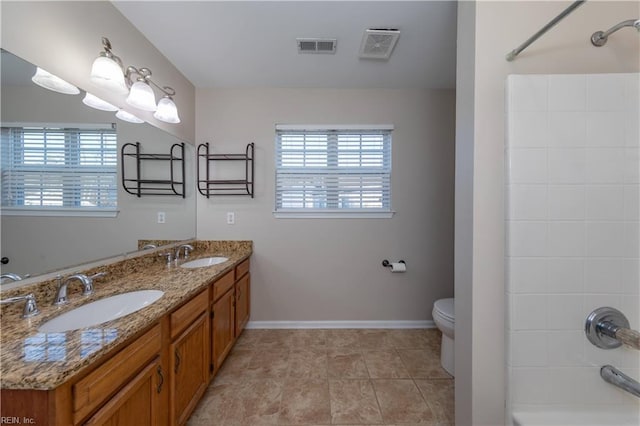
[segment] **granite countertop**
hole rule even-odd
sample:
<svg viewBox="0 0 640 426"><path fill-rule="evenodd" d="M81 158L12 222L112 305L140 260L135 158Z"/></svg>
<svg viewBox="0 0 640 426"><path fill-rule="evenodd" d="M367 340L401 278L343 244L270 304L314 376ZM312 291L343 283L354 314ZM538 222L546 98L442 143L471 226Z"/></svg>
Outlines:
<svg viewBox="0 0 640 426"><path fill-rule="evenodd" d="M218 255L230 258L226 262L209 267L188 269L173 265L169 266L156 252L151 252L148 259L142 258L127 261L145 264L141 267L127 263L125 273L115 273L94 281L95 294L85 297L76 291L70 294L70 303L61 307L53 306L51 291L41 293L40 299L36 293L40 314L30 319L21 318L22 303L18 303L19 309L3 312L0 342L0 382L3 389L34 389L45 390L54 389L85 369L109 351L150 326L184 302L204 289L214 280L232 269L252 253L251 241L227 242L214 242L198 241L195 250L188 260ZM59 333L43 333L38 331L39 326L54 317L79 306L112 295L146 289L164 290L164 295L153 304L127 316L93 327ZM68 289L82 287L76 282L72 282ZM111 270L118 265L109 265L106 269Z"/></svg>

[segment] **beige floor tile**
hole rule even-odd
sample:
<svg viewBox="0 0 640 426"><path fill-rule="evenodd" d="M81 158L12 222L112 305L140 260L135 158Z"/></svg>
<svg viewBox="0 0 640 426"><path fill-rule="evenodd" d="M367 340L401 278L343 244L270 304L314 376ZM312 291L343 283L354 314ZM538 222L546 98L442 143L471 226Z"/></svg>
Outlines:
<svg viewBox="0 0 640 426"><path fill-rule="evenodd" d="M328 360L327 351L324 349L292 349L289 354L289 364L288 377L293 378L322 378L326 379L328 376Z"/></svg>
<svg viewBox="0 0 640 426"><path fill-rule="evenodd" d="M369 380L329 380L329 386L331 409L331 420L332 424L378 424L382 423L382 418L373 388Z"/></svg>
<svg viewBox="0 0 640 426"><path fill-rule="evenodd" d="M274 330L264 330L260 337L256 343L255 348L263 350L266 349L271 349L282 350L290 348L290 344L291 330L285 329L276 329Z"/></svg>
<svg viewBox="0 0 640 426"><path fill-rule="evenodd" d="M439 379L435 380L414 380L425 400L433 412L436 420L442 422L454 423L455 419L454 396L454 383L453 379Z"/></svg>
<svg viewBox="0 0 640 426"><path fill-rule="evenodd" d="M328 349L328 374L329 378L342 379L348 379L369 378L368 372L362 354L358 351L350 349Z"/></svg>
<svg viewBox="0 0 640 426"><path fill-rule="evenodd" d="M249 363L254 353L254 351L248 349L234 348L227 357L223 363L220 369L217 373L214 379L214 385L217 385L225 383L235 383L243 381L248 377L248 369Z"/></svg>
<svg viewBox="0 0 640 426"><path fill-rule="evenodd" d="M389 349L393 348L393 344L389 337L389 330L383 329L363 329L358 331L360 348L364 350L372 350Z"/></svg>
<svg viewBox="0 0 640 426"><path fill-rule="evenodd" d="M387 350L369 351L362 351L363 357L370 376L372 378L410 378L409 373L402 361L396 350L392 349Z"/></svg>
<svg viewBox="0 0 640 426"><path fill-rule="evenodd" d="M426 329L394 329L388 331L388 337L394 348L401 349L426 349L432 347L434 340L430 338L430 336Z"/></svg>
<svg viewBox="0 0 640 426"><path fill-rule="evenodd" d="M328 381L319 379L287 379L284 386L279 417L279 424L329 424L331 415L328 385Z"/></svg>
<svg viewBox="0 0 640 426"><path fill-rule="evenodd" d="M240 336L235 344L234 348L254 348L258 343L262 336L270 330L256 329L245 329Z"/></svg>
<svg viewBox="0 0 640 426"><path fill-rule="evenodd" d="M327 346L326 330L320 329L302 329L300 330L291 330L288 343L291 349L308 349L312 348L317 349L325 349Z"/></svg>
<svg viewBox="0 0 640 426"><path fill-rule="evenodd" d="M255 350L253 353L250 361L243 375L246 378L256 379L277 378L286 378L289 366L289 350Z"/></svg>
<svg viewBox="0 0 640 426"><path fill-rule="evenodd" d="M372 382L381 411L384 422L391 424L396 423L420 423L434 421L434 415L429 407L425 402L420 392L412 380L408 379L374 379Z"/></svg>
<svg viewBox="0 0 640 426"><path fill-rule="evenodd" d="M242 393L243 386L236 384L224 384L220 385L210 386L199 403L191 417L190 424L224 426L241 423L242 418L238 396Z"/></svg>
<svg viewBox="0 0 640 426"><path fill-rule="evenodd" d="M274 425L278 422L284 379L268 379L264 380L254 380L243 383L241 394L237 397L239 398L238 409L240 410L242 423L249 426L256 425Z"/></svg>
<svg viewBox="0 0 640 426"><path fill-rule="evenodd" d="M440 335L438 330L332 330L245 330L187 423L191 426L266 426L285 425L316 426L334 424L390 426L453 426L453 381L439 365ZM376 417L374 406L378 408L381 418ZM411 375L415 380L401 379ZM377 344L383 346L364 349Z"/></svg>
<svg viewBox="0 0 640 426"><path fill-rule="evenodd" d="M436 327L432 329L424 329L426 337L429 342L428 347L438 352L439 354L441 346L442 334Z"/></svg>
<svg viewBox="0 0 640 426"><path fill-rule="evenodd" d="M451 377L441 366L439 353L433 350L407 350L399 349L398 352L411 377L415 379L449 378Z"/></svg>
<svg viewBox="0 0 640 426"><path fill-rule="evenodd" d="M326 336L327 346L330 348L346 348L359 349L359 330L351 329L331 329L326 331Z"/></svg>

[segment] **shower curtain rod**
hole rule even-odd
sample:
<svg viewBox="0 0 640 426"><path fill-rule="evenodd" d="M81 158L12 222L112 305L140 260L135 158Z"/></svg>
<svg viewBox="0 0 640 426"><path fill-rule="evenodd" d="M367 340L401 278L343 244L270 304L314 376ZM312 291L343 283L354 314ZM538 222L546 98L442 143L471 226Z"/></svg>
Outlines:
<svg viewBox="0 0 640 426"><path fill-rule="evenodd" d="M531 44L535 41L554 26L560 21L584 3L587 1L585 0L574 1L574 2L562 12L548 23L532 36L519 46L515 49L510 52L506 55L506 61L513 61L516 57L519 54Z"/></svg>

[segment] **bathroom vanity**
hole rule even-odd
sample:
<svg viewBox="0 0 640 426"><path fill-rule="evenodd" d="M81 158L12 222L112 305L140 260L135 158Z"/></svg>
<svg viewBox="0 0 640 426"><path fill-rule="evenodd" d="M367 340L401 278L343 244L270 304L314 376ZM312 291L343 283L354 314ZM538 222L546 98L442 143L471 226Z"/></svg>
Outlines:
<svg viewBox="0 0 640 426"><path fill-rule="evenodd" d="M77 292L70 294L70 304L61 309L50 305L51 283L40 284L36 296L42 314L30 319L21 319L19 307L3 310L2 315L1 416L39 425L100 425L107 424L130 425L184 425L248 321L250 313L250 258L252 251L251 241L217 242L196 241L192 258L212 255L228 257L228 261L209 267L186 269L174 264L169 265L156 251L142 257L103 267L109 274L107 280L96 282L94 295L85 298ZM93 300L134 290L153 289L164 291L164 295L156 302L130 315L92 327L58 333L44 333L37 331L41 324L63 312Z"/></svg>

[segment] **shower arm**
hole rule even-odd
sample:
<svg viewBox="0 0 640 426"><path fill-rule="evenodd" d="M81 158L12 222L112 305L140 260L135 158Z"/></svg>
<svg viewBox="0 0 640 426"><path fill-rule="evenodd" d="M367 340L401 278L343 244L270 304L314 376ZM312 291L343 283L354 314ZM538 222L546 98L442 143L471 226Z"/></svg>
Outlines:
<svg viewBox="0 0 640 426"><path fill-rule="evenodd" d="M572 12L577 8L586 2L586 0L579 0L574 2L557 16L549 22L537 32L523 43L515 49L510 52L506 55L506 61L512 61L525 49L553 27L564 18Z"/></svg>
<svg viewBox="0 0 640 426"><path fill-rule="evenodd" d="M603 46L607 41L609 36L619 30L625 27L634 27L640 31L640 19L631 19L619 23L606 31L598 31L594 33L591 37L591 41L594 46L599 47Z"/></svg>

